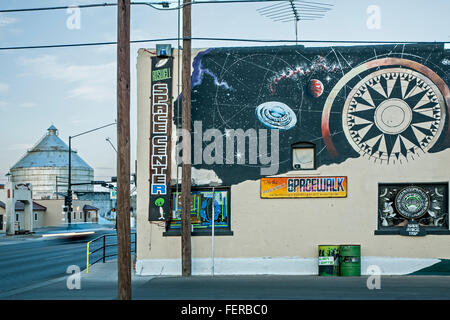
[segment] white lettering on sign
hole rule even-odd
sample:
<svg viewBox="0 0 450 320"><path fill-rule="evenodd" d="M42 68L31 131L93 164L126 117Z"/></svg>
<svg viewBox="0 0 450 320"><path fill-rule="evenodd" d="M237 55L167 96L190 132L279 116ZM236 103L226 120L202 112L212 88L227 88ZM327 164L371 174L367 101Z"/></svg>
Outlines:
<svg viewBox="0 0 450 320"><path fill-rule="evenodd" d="M407 232L411 235L417 235L419 232L420 231L418 223L417 225L409 224L406 228L406 232Z"/></svg>
<svg viewBox="0 0 450 320"><path fill-rule="evenodd" d="M151 195L167 195L167 185L168 153L168 135L169 131L168 127L169 107L169 90L167 84L157 83L152 86L152 132L150 164L151 172Z"/></svg>
<svg viewBox="0 0 450 320"><path fill-rule="evenodd" d="M330 256L331 257L319 257L318 261L319 263L319 265L334 265L334 257Z"/></svg>

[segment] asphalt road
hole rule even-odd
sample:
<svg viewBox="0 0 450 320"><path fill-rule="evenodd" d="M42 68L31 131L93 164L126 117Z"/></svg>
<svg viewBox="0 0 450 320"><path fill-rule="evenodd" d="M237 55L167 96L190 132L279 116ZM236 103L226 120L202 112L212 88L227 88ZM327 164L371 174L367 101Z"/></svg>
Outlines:
<svg viewBox="0 0 450 320"><path fill-rule="evenodd" d="M113 230L106 230L96 231L95 235L83 238L66 239L52 238L41 238L9 239L0 241L0 295L12 290L25 287L43 282L49 280L67 276L67 268L72 265L76 265L83 271L86 267L86 243L96 237L106 234L114 235L117 231ZM93 262L102 256L102 250L91 255L91 262ZM107 255L112 254L117 252L117 246L113 245L106 250ZM92 251L104 244L102 240L92 243L91 250ZM117 240L116 236L106 237L108 244L115 244Z"/></svg>
<svg viewBox="0 0 450 320"><path fill-rule="evenodd" d="M450 300L450 276L382 276L380 289L369 289L366 284L368 277L337 277L264 275L254 276L215 276L169 277L165 276L155 277L141 277L134 275L132 279L132 300L175 301L197 301L196 305L201 305L201 301L242 300L262 301L267 300L303 300L307 301L316 300L416 300ZM50 281L38 287L15 292L1 298L8 300L117 300L117 261L112 261L105 264L101 263L93 267L92 273L82 275L80 290L68 290L65 277L55 282Z"/></svg>
<svg viewBox="0 0 450 320"><path fill-rule="evenodd" d="M133 293L134 299L167 300L265 300L450 300L450 277L446 276L380 276L380 289L368 289L367 284L368 276L356 277L335 277L266 275L268 276L224 276L168 277L157 277L147 282L136 285Z"/></svg>
<svg viewBox="0 0 450 320"><path fill-rule="evenodd" d="M450 276L380 276L380 289L370 290L367 286L368 276L356 277L283 276L279 275L243 276L194 276L190 277L148 276L144 277L132 274L132 296L134 300L229 300L402 300L450 300ZM44 238L39 239L15 241L6 244L5 240L0 240L0 299L13 300L78 300L117 299L117 262L113 256L105 263L94 264L88 274L81 272L81 287L77 290L69 290L66 281L69 276L66 272L68 266L77 265L84 271L86 264L86 243L89 239L65 241ZM116 252L116 245L107 249L106 255ZM90 258L92 262L103 254L101 250ZM116 243L116 237L109 237L107 244ZM91 251L104 244L100 241L91 247ZM104 233L115 234L114 230L104 231Z"/></svg>

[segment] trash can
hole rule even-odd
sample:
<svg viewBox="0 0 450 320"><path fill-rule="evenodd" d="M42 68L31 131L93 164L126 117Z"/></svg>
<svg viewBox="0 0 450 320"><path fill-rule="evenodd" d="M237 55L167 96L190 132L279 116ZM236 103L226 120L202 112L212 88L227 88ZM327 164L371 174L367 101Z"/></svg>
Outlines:
<svg viewBox="0 0 450 320"><path fill-rule="evenodd" d="M339 276L339 245L318 245L319 253L318 258L319 276Z"/></svg>
<svg viewBox="0 0 450 320"><path fill-rule="evenodd" d="M361 276L361 245L340 245L340 276Z"/></svg>

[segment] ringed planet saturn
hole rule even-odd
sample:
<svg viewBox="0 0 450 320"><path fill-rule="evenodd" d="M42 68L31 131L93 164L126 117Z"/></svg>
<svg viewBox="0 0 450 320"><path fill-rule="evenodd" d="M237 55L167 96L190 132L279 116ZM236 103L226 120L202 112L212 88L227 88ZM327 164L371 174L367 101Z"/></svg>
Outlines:
<svg viewBox="0 0 450 320"><path fill-rule="evenodd" d="M260 104L256 109L256 115L259 121L265 126L271 129L288 130L295 126L297 119L296 115L290 107L283 103L275 101L271 101Z"/></svg>

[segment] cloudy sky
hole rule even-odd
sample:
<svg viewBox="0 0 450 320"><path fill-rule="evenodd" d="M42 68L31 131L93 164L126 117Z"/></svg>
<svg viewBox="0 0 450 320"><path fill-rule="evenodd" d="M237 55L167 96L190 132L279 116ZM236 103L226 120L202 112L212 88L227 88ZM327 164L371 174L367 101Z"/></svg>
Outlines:
<svg viewBox="0 0 450 320"><path fill-rule="evenodd" d="M116 117L116 47L112 45L48 49L16 50L0 50L0 184L6 181L5 173L46 133L47 128L53 124L59 129L60 137L67 143L68 137L115 121ZM300 39L317 40L435 41L450 42L450 0L413 1L409 0L325 0L335 6L320 20L300 22L298 29ZM0 47L116 41L117 7L82 8L79 20L75 19L74 13L63 10L13 13L0 13ZM294 23L276 22L260 14L258 10L273 3L197 4L192 8L192 37L263 39L295 39ZM105 179L116 174L116 164L115 151L105 139L109 138L116 147L116 127L112 126L74 139L73 146L86 161L94 168L96 179ZM131 21L131 40L177 38L178 14L176 10L163 11L144 6L132 6ZM132 172L136 155L136 58L139 47L154 48L155 42L131 44L131 106ZM106 1L86 0L1 0L0 9L26 8L101 3ZM193 49L216 46L246 46L261 45L257 43L210 41L193 41ZM176 41L164 41L171 44L176 46Z"/></svg>

